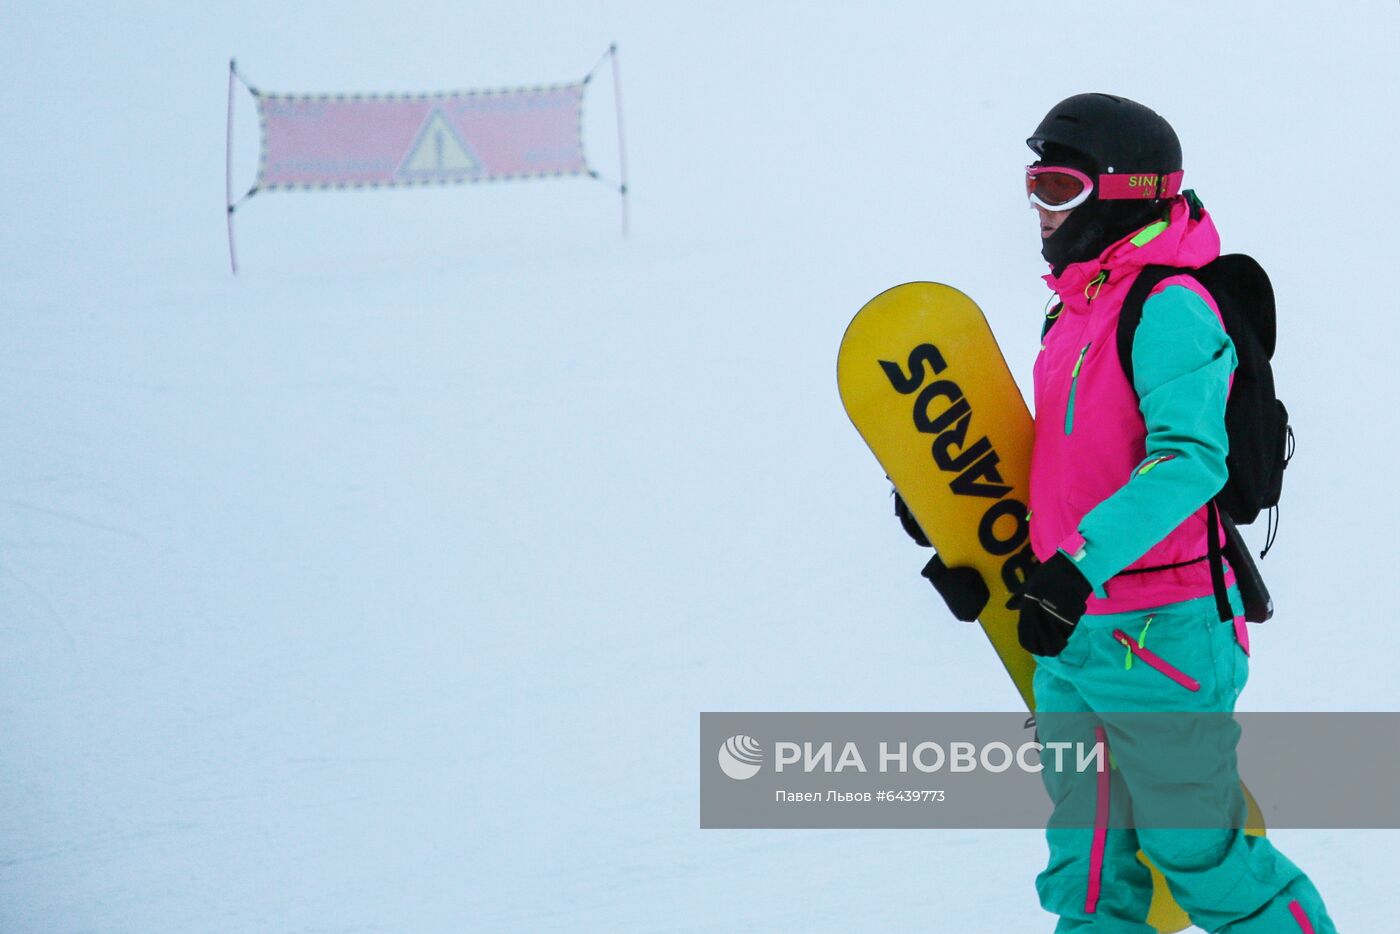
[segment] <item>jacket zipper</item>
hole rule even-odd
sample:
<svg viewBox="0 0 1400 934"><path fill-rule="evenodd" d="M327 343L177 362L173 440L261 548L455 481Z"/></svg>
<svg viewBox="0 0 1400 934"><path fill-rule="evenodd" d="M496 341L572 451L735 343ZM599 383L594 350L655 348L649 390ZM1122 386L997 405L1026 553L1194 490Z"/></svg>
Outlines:
<svg viewBox="0 0 1400 934"><path fill-rule="evenodd" d="M1093 342L1089 342L1082 348L1072 372L1072 376L1063 432L1068 436L1072 433L1077 384L1084 359Z"/></svg>
<svg viewBox="0 0 1400 934"><path fill-rule="evenodd" d="M1134 655L1148 665L1188 690L1195 692L1201 688L1198 681L1176 668L1172 666L1153 652L1141 646L1121 629L1114 629L1112 635Z"/></svg>

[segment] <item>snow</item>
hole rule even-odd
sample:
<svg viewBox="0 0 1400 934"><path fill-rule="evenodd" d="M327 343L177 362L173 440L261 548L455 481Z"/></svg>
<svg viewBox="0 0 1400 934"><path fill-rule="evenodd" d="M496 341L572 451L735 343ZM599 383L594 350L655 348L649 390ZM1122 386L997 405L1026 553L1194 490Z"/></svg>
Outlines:
<svg viewBox="0 0 1400 934"><path fill-rule="evenodd" d="M1107 13L1096 3L1010 10L966 5L532 4L306 4L17 3L0 10L4 188L0 251L0 931L249 932L1049 930L1031 887L1045 852L1039 832L699 831L696 737L702 710L999 710L1018 706L979 632L949 620L916 574L923 561L889 514L886 483L839 407L833 365L843 325L868 297L908 278L948 280L980 301L1025 386L1045 295L1034 227L1019 189L1025 137L1051 103L1083 89L1121 92L1163 111L1183 136L1188 174L1234 250L1253 252L1273 274L1281 302L1280 384L1300 435L1277 546L1264 563L1280 612L1254 634L1247 710L1395 710L1393 598L1396 440L1391 221L1380 180L1397 148L1394 4L1188 3ZM620 44L634 235L619 237L617 195L583 180L414 191L259 195L236 215L242 276L229 276L222 205L227 57L269 91L421 90L573 80L614 40ZM1281 831L1273 837L1314 878L1344 931L1395 929L1395 832ZM596 166L617 171L609 73L589 90L586 142ZM234 178L246 188L257 163L252 101L239 92Z"/></svg>

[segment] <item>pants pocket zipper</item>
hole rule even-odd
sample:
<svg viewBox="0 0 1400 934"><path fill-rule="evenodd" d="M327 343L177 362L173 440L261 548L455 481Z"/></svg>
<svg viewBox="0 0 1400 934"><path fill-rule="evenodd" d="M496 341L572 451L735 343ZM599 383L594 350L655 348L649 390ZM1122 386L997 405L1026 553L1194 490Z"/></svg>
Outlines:
<svg viewBox="0 0 1400 934"><path fill-rule="evenodd" d="M1200 683L1193 678L1168 663L1155 653L1141 646L1121 629L1115 629L1112 634L1134 656L1188 690L1195 692L1200 690Z"/></svg>

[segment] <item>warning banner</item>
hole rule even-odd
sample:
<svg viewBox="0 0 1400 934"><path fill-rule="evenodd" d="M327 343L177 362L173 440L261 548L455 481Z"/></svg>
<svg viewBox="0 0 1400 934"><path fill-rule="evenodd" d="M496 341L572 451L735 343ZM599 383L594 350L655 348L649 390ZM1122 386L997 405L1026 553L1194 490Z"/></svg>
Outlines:
<svg viewBox="0 0 1400 934"><path fill-rule="evenodd" d="M262 133L262 155L255 190L425 185L590 174L584 158L581 134L584 82L554 87L416 95L281 95L255 92Z"/></svg>

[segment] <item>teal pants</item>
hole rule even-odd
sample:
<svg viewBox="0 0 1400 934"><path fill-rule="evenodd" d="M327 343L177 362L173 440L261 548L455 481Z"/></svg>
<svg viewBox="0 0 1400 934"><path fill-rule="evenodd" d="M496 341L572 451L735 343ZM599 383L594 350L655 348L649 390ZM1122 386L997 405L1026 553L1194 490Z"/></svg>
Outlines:
<svg viewBox="0 0 1400 934"><path fill-rule="evenodd" d="M1042 775L1055 807L1046 833L1051 857L1035 882L1042 906L1061 918L1055 931L1154 934L1146 919L1152 888L1150 872L1136 857L1140 848L1164 874L1173 895L1198 927L1222 934L1333 934L1337 931L1310 879L1263 837L1248 835L1237 826L1155 826L1143 817L1161 804L1204 801L1241 814L1244 801L1235 764L1235 746L1239 733L1232 717L1160 717L1154 713L1231 714L1248 676L1248 655L1238 643L1232 623L1219 621L1214 599L1210 596L1144 611L1083 617L1061 655L1038 659L1034 683L1040 743L1105 741L1110 754L1104 777L1087 780L1053 769L1048 756ZM1136 826L1083 820L1105 797L1132 810ZM1151 737L1145 740L1134 719L1113 714L1153 711ZM1229 728L1201 729L1202 722L1227 723ZM1238 592L1231 591L1232 603L1240 614Z"/></svg>

